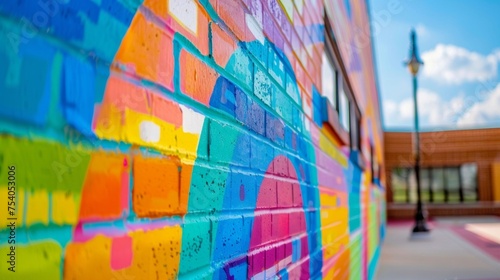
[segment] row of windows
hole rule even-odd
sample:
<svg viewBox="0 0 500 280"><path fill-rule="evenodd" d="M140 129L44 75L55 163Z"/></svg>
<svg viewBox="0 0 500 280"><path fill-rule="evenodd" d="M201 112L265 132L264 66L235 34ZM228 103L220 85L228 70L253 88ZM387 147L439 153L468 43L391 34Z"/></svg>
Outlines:
<svg viewBox="0 0 500 280"><path fill-rule="evenodd" d="M322 63L322 80L323 96L325 96L338 114L340 124L345 131L350 132L351 128L351 102L346 93L346 87L344 79L342 75L334 65L332 55L327 48L323 54Z"/></svg>
<svg viewBox="0 0 500 280"><path fill-rule="evenodd" d="M432 203L445 203L468 202L477 201L478 197L477 192L477 164L464 164L460 166L432 168L422 168L420 177L422 201ZM394 168L391 174L391 180L393 199L394 203L413 203L417 201L417 193L415 173L413 168Z"/></svg>
<svg viewBox="0 0 500 280"><path fill-rule="evenodd" d="M325 19L325 46L322 58L322 66L321 70L322 78L322 92L323 96L327 101L333 110L334 114L333 120L328 120L334 131L345 144L349 143L351 151L354 156L351 159L355 160L360 167L364 170L364 162L361 157L361 114L359 110L354 96L343 73L341 66L341 60L333 38L333 33L327 17ZM370 148L372 182L380 178L380 171L379 164L374 153L373 145ZM340 135L346 136L341 138Z"/></svg>

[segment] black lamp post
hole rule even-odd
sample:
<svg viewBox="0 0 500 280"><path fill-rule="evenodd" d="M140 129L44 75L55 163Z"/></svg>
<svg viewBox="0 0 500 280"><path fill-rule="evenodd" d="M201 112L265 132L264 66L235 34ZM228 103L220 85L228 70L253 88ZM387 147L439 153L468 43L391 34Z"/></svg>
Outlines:
<svg viewBox="0 0 500 280"><path fill-rule="evenodd" d="M414 152L415 164L415 172L417 188L417 205L415 217L415 225L412 232L417 233L429 232L429 229L427 227L423 210L421 196L420 173L420 147L418 114L417 91L417 76L420 66L424 64L419 57L417 48L416 43L416 33L412 29L410 37L411 40L410 45L410 55L409 60L405 63L409 70L412 76L413 84L414 113L415 135L415 148Z"/></svg>

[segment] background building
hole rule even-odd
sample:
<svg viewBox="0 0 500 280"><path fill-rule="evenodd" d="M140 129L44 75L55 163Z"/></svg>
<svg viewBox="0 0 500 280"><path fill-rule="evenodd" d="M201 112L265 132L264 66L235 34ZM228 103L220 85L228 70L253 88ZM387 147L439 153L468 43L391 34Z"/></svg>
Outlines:
<svg viewBox="0 0 500 280"><path fill-rule="evenodd" d="M12 216L17 218L16 247L18 258L15 276L8 271L6 261L0 261L0 279L170 279L179 277L185 279L262 279L280 275L284 279L372 279L385 222L384 183L379 166L384 166L383 139L374 70L368 8L365 1L191 0L131 0L73 1L0 1L0 188L1 222ZM15 166L16 195L8 196L9 166ZM0 242L0 255L5 257L10 245L3 236ZM10 199L17 204L13 215L4 207ZM3 226L1 236L8 234Z"/></svg>
<svg viewBox="0 0 500 280"><path fill-rule="evenodd" d="M422 169L421 179L422 187L422 197L426 204L426 208L430 216L451 215L500 215L500 204L496 203L500 201L500 128L485 129L421 132L421 143ZM386 132L384 137L386 166L385 170L388 180L387 184L388 218L411 218L414 212L416 196L416 188L414 180L412 152L412 133L406 132Z"/></svg>

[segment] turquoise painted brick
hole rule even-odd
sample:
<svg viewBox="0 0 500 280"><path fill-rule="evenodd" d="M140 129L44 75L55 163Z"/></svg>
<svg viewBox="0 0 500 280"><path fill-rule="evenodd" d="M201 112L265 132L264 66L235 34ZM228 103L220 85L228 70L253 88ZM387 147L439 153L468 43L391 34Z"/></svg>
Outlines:
<svg viewBox="0 0 500 280"><path fill-rule="evenodd" d="M187 215L184 219L182 245L181 258L187 260L185 265L181 266L179 272L182 274L210 265L212 248L211 231L212 233L211 222L209 219L192 215Z"/></svg>

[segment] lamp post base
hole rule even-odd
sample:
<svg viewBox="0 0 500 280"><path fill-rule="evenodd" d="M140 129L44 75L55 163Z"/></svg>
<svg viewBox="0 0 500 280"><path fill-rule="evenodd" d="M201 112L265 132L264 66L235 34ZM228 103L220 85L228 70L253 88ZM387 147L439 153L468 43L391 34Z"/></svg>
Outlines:
<svg viewBox="0 0 500 280"><path fill-rule="evenodd" d="M425 218L422 212L417 212L417 214L415 216L415 225L412 231L414 233L425 233L430 232L430 230L427 226L425 220Z"/></svg>
<svg viewBox="0 0 500 280"><path fill-rule="evenodd" d="M425 226L427 225L423 224L420 224L420 223L416 225L415 225L412 231L412 233L425 233L430 232L430 229Z"/></svg>

